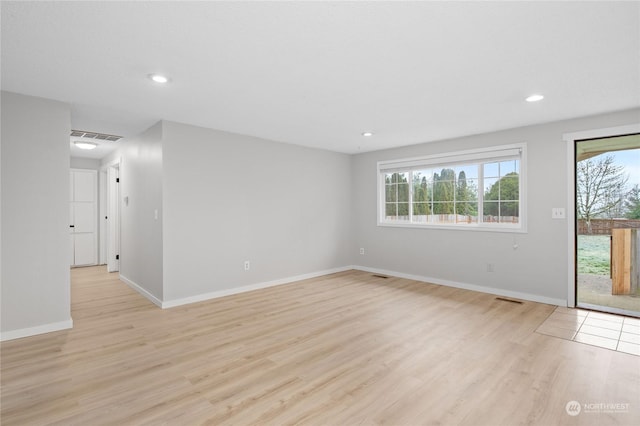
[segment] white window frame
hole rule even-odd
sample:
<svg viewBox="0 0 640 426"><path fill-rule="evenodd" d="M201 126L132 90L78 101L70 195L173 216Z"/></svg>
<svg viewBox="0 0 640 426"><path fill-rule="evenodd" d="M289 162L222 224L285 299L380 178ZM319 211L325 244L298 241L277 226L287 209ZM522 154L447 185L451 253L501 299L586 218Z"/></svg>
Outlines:
<svg viewBox="0 0 640 426"><path fill-rule="evenodd" d="M412 228L504 232L521 233L527 233L527 224L526 217L527 209L526 182L527 178L526 165L526 143L513 144L497 146L432 155L421 157L382 161L377 162L377 226ZM418 223L412 222L413 196L412 175L409 176L409 221L385 221L385 174L395 172L410 171L421 168L443 168L456 165L489 163L518 157L520 161L519 184L519 220L518 224L487 222L482 222L483 217L481 213L484 192L483 185L482 167L479 168L478 184L478 204L480 209L477 224L458 224Z"/></svg>

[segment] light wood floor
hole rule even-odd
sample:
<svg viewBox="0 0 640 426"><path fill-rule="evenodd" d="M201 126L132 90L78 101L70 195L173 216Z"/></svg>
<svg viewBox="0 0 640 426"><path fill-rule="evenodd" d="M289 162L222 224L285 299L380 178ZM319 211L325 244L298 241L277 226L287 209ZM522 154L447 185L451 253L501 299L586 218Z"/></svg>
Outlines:
<svg viewBox="0 0 640 426"><path fill-rule="evenodd" d="M496 300L494 296L395 278L381 279L367 273L352 271L166 310L159 309L99 267L72 270L73 329L1 343L1 421L3 425L57 424L64 425L133 424L340 425L379 424L408 425L433 424L497 425L542 424L640 425L640 357L536 333L535 329L552 313L554 306L526 302L522 305ZM613 410L593 405L576 416L569 416L564 408L572 399L583 404L628 404Z"/></svg>

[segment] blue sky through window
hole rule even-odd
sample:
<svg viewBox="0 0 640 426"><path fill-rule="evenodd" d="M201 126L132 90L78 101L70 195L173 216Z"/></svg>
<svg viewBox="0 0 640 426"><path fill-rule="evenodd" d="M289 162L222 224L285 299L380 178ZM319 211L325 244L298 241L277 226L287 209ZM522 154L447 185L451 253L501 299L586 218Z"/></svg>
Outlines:
<svg viewBox="0 0 640 426"><path fill-rule="evenodd" d="M633 150L628 150L612 152L603 155L610 155L614 156L616 164L624 166L625 172L630 176L626 187L630 188L636 184L640 184L640 149L631 149Z"/></svg>

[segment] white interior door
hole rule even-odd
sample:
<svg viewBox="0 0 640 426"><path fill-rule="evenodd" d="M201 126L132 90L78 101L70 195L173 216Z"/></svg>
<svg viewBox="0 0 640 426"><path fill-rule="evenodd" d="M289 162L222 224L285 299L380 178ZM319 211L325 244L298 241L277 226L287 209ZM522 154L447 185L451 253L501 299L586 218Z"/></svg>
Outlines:
<svg viewBox="0 0 640 426"><path fill-rule="evenodd" d="M82 266L93 265L97 264L94 252L95 242L94 234L89 233L74 234L74 259L75 263L74 266Z"/></svg>
<svg viewBox="0 0 640 426"><path fill-rule="evenodd" d="M97 264L97 171L91 170L72 169L70 177L71 187L70 226L72 243L72 253L71 266L80 266L93 265Z"/></svg>

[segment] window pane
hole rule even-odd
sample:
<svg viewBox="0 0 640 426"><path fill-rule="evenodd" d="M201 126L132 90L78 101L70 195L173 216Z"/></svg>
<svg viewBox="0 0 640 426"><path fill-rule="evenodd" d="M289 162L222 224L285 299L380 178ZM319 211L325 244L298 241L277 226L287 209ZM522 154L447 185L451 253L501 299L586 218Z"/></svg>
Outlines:
<svg viewBox="0 0 640 426"><path fill-rule="evenodd" d="M484 212L483 220L484 222L493 223L498 222L498 218L500 214L499 201L485 201L483 205L483 214Z"/></svg>
<svg viewBox="0 0 640 426"><path fill-rule="evenodd" d="M434 213L431 217L432 223L443 224L451 224L456 222L456 214L452 212L450 213L446 212L444 208L443 210L441 203L439 208L437 209L434 204Z"/></svg>
<svg viewBox="0 0 640 426"><path fill-rule="evenodd" d="M395 172L395 173L388 174L390 173L385 174L385 179L386 183L400 183L407 182L408 176L408 172Z"/></svg>
<svg viewBox="0 0 640 426"><path fill-rule="evenodd" d="M385 206L385 213L386 219L394 219L397 214L397 208L395 203L387 203Z"/></svg>
<svg viewBox="0 0 640 426"><path fill-rule="evenodd" d="M412 221L418 223L426 223L430 221L431 207L430 203L420 202L414 202L413 205L413 214Z"/></svg>
<svg viewBox="0 0 640 426"><path fill-rule="evenodd" d="M498 178L484 178L484 196L485 200L499 200L499 182Z"/></svg>
<svg viewBox="0 0 640 426"><path fill-rule="evenodd" d="M488 163L484 164L484 177L487 178L496 177L496 178L500 176L499 171L499 163L495 162L497 163Z"/></svg>
<svg viewBox="0 0 640 426"><path fill-rule="evenodd" d="M439 178L434 181L434 188L433 201L448 201L452 203L454 199L455 188L455 184L453 179L449 180Z"/></svg>
<svg viewBox="0 0 640 426"><path fill-rule="evenodd" d="M500 223L504 223L517 224L519 223L519 217L517 216L504 216L500 218Z"/></svg>
<svg viewBox="0 0 640 426"><path fill-rule="evenodd" d="M512 160L511 160L500 162L500 176L504 176L511 173L519 173L519 160L515 159L514 159Z"/></svg>
<svg viewBox="0 0 640 426"><path fill-rule="evenodd" d="M518 201L486 201L484 204L484 222L489 223L519 223L519 205Z"/></svg>
<svg viewBox="0 0 640 426"><path fill-rule="evenodd" d="M455 199L456 203L460 203L472 201L477 201L478 194L477 193L477 179L461 179L459 178L456 183L456 190Z"/></svg>
<svg viewBox="0 0 640 426"><path fill-rule="evenodd" d="M470 200L477 201L478 199L478 180L476 179L467 179L467 189L466 198L460 201L472 201Z"/></svg>
<svg viewBox="0 0 640 426"><path fill-rule="evenodd" d="M433 176L433 171L429 169L421 169L413 171L413 174L414 182L418 181L422 182L424 180L423 179L428 183L432 180Z"/></svg>
<svg viewBox="0 0 640 426"><path fill-rule="evenodd" d="M516 173L503 177L500 181L500 193L499 200L519 200L519 177Z"/></svg>
<svg viewBox="0 0 640 426"><path fill-rule="evenodd" d="M456 173L454 169L450 168L445 168L440 171L440 173L434 173L434 181L455 181L456 177Z"/></svg>
<svg viewBox="0 0 640 426"><path fill-rule="evenodd" d="M399 219L404 220L408 220L409 210L409 203L399 203L397 204L398 208L398 215Z"/></svg>
<svg viewBox="0 0 640 426"><path fill-rule="evenodd" d="M385 201L388 202L396 202L397 200L397 185L389 184L391 185L385 185Z"/></svg>
<svg viewBox="0 0 640 426"><path fill-rule="evenodd" d="M400 202L408 202L409 198L409 184L407 183L400 183L397 185L398 191L398 197L397 201Z"/></svg>
<svg viewBox="0 0 640 426"><path fill-rule="evenodd" d="M432 192L430 187L424 184L418 184L414 185L413 192L413 201L418 202L428 202L432 200Z"/></svg>
<svg viewBox="0 0 640 426"><path fill-rule="evenodd" d="M436 214L453 214L455 213L454 209L454 205L453 202L435 202L434 200L433 207L433 213Z"/></svg>
<svg viewBox="0 0 640 426"><path fill-rule="evenodd" d="M414 202L413 205L413 213L414 217L418 215L426 215L430 214L431 208L431 207L430 203L420 202Z"/></svg>
<svg viewBox="0 0 640 426"><path fill-rule="evenodd" d="M427 170L420 170L413 173L413 200L416 202L422 202L431 201L432 197L431 176L431 172Z"/></svg>
<svg viewBox="0 0 640 426"><path fill-rule="evenodd" d="M519 217L519 205L517 201L501 201L500 204L500 217ZM507 220L511 222L511 219ZM503 222L503 220L500 221Z"/></svg>
<svg viewBox="0 0 640 426"><path fill-rule="evenodd" d="M471 220L467 217L476 217L471 221L477 222L478 207L477 202L465 202L461 203L456 203L456 214L466 217L458 220L464 221Z"/></svg>
<svg viewBox="0 0 640 426"><path fill-rule="evenodd" d="M476 164L472 164L470 165L466 165L456 166L455 169L456 175L459 179L460 178L460 174L463 173L465 178L468 179L477 179L478 177L478 165Z"/></svg>

